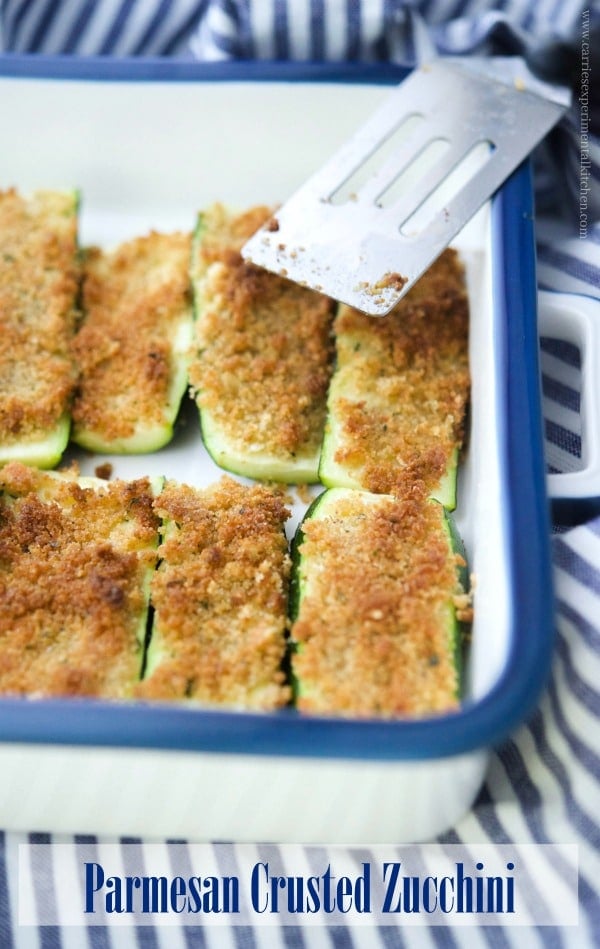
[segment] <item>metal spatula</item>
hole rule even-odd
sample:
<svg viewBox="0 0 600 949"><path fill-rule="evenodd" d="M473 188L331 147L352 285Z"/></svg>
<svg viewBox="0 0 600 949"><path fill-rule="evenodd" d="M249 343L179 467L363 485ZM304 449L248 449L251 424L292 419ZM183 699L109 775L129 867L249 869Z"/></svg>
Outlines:
<svg viewBox="0 0 600 949"><path fill-rule="evenodd" d="M484 74L478 62L443 59L417 69L397 87L361 129L279 209L275 217L242 248L245 259L374 315L384 315L394 306L476 212L561 117L569 101L567 90L540 82L525 71L526 81L512 76L506 81L489 75L490 61L486 61Z"/></svg>

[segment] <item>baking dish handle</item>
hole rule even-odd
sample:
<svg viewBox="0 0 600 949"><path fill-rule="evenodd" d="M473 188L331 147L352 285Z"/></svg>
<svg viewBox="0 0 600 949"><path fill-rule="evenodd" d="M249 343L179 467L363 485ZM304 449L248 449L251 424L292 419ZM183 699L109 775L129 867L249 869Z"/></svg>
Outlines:
<svg viewBox="0 0 600 949"><path fill-rule="evenodd" d="M581 355L581 400L580 409L582 456L579 470L547 475L548 492L552 501L554 517L559 523L570 524L600 513L600 301L580 294L540 291L538 298L538 324L540 336L554 338L567 341L578 347Z"/></svg>

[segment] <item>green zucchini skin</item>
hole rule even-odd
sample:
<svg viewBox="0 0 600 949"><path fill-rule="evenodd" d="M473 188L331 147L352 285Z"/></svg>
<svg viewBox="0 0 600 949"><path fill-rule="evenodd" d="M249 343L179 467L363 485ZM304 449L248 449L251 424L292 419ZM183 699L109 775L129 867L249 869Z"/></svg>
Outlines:
<svg viewBox="0 0 600 949"><path fill-rule="evenodd" d="M452 652L457 675L457 689L456 698L460 700L464 692L465 656L465 651L470 631L471 624L458 618L456 608L454 604L452 611L453 621L449 630L450 638L450 648ZM445 529L447 533L450 552L460 558L456 565L457 576L460 589L467 593L470 587L467 555L463 541L458 531L453 514L442 502L437 502L442 504Z"/></svg>
<svg viewBox="0 0 600 949"><path fill-rule="evenodd" d="M304 539L303 524L317 515L320 505L326 500L328 492L323 491L311 502L295 532L290 545L291 568L288 595L288 614L290 625L294 623L298 617L302 595L302 574L303 562L301 550ZM292 704L295 704L301 692L301 683L294 671L293 656L303 647L288 636L287 644L286 665L292 693Z"/></svg>
<svg viewBox="0 0 600 949"><path fill-rule="evenodd" d="M455 511L457 504L457 489L458 477L459 457L460 453L458 448L455 448L450 458L446 472L438 487L431 492L431 498L441 503L448 512Z"/></svg>
<svg viewBox="0 0 600 949"><path fill-rule="evenodd" d="M294 657L302 652L304 644L294 639L293 627L299 615L306 584L306 571L310 567L302 550L305 537L306 523L314 518L327 517L329 502L341 496L361 495L373 499L374 504L386 497L352 489L334 487L324 490L310 505L296 531L291 544L291 571L289 595L289 616L291 631L289 642L289 657L290 677L294 704L305 693L308 686L296 673ZM455 603L449 600L449 619L447 627L447 649L456 673L456 689L454 698L460 702L464 691L464 654L470 628L470 624L458 619ZM466 593L469 588L466 552L453 516L440 502L429 498L426 503L438 505L441 512L441 528L444 532L448 543L448 555L456 558L457 588Z"/></svg>
<svg viewBox="0 0 600 949"><path fill-rule="evenodd" d="M153 576L158 566L158 557L155 564L147 568L143 579L142 590L144 601L144 607L141 612L136 636L140 647L140 659L138 680L142 679L145 671L152 627L153 613L151 598L151 589ZM161 475L149 477L151 492L154 499L159 497L166 482L166 477ZM159 524L154 543L154 549L158 550L160 542L160 534L161 528Z"/></svg>
<svg viewBox="0 0 600 949"><path fill-rule="evenodd" d="M291 623L296 620L299 612L302 590L301 574L302 562L301 546L304 540L303 524L316 516L321 504L327 501L329 491L323 491L311 502L295 532L290 546L291 568L288 604L288 613Z"/></svg>

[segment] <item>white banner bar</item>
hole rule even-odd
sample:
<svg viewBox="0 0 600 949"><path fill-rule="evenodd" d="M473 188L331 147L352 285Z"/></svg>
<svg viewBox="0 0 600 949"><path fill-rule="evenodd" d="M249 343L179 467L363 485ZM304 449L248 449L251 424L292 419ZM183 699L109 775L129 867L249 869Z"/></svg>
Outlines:
<svg viewBox="0 0 600 949"><path fill-rule="evenodd" d="M351 925L574 926L578 924L578 855L576 845L429 845L358 849L286 845L136 844L102 843L30 844L19 847L19 924L72 926L173 925Z"/></svg>

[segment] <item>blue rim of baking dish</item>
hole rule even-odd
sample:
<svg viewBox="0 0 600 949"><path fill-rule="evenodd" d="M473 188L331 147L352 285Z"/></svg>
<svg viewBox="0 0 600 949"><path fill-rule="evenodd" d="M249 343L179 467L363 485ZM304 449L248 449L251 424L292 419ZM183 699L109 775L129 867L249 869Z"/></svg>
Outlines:
<svg viewBox="0 0 600 949"><path fill-rule="evenodd" d="M495 745L531 715L549 675L554 634L549 508L546 495L538 360L533 195L530 164L526 162L516 170L492 200L492 257L494 302L498 309L494 345L501 383L500 442L504 478L509 588L512 592L510 644L504 670L490 692L453 714L412 721L350 720L302 716L291 710L272 713L233 712L192 709L176 706L115 703L85 699L51 700L3 699L0 706L0 742L166 749L208 753L379 760L384 761L423 760L471 752ZM346 64L217 63L211 64L179 61L0 55L0 76L33 79L119 81L239 81L397 83L408 72L401 67Z"/></svg>

